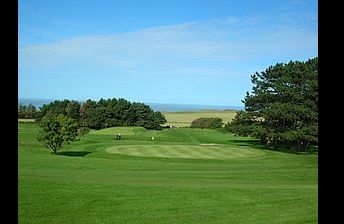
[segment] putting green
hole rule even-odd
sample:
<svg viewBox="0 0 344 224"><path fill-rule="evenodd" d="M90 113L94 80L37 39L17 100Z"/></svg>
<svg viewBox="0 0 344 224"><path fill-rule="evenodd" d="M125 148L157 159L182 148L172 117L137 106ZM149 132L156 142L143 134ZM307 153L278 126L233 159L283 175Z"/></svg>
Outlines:
<svg viewBox="0 0 344 224"><path fill-rule="evenodd" d="M116 146L106 149L107 152L111 153L142 157L155 157L180 158L203 159L230 159L248 157L257 157L266 154L262 151L253 149L233 148L228 146L220 145L126 145L124 146Z"/></svg>

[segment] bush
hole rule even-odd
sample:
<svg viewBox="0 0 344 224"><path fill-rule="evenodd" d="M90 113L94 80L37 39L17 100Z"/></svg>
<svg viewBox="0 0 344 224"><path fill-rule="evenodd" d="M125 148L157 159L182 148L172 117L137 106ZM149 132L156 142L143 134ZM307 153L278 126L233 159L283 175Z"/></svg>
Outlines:
<svg viewBox="0 0 344 224"><path fill-rule="evenodd" d="M221 118L199 118L193 121L192 122L190 127L193 128L202 128L217 129L222 127L223 121Z"/></svg>

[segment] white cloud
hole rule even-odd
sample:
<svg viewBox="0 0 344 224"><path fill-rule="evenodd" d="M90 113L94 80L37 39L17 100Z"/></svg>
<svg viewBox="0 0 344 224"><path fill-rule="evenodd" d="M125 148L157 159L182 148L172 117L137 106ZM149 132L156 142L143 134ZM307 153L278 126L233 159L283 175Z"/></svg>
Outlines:
<svg viewBox="0 0 344 224"><path fill-rule="evenodd" d="M45 44L19 47L19 69L23 74L29 70L43 70L48 71L61 70L65 72L102 69L112 70L124 74L140 74L144 71L149 71L149 74L200 75L219 75L239 73L246 68L231 70L236 63L251 63L256 60L268 60L269 58L302 55L306 52L313 54L317 51L318 37L317 30L310 29L305 21L296 27L294 22L299 18L285 19L284 15L277 17L265 17L259 16L244 18L218 18L206 21L194 22L170 26L155 27L137 31L113 35L81 37ZM313 15L310 20L314 19Z"/></svg>

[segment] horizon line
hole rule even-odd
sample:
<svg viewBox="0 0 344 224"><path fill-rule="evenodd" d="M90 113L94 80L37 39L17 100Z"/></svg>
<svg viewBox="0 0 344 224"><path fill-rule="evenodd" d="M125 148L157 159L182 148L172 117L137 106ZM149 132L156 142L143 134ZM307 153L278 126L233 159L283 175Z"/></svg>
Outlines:
<svg viewBox="0 0 344 224"><path fill-rule="evenodd" d="M18 101L19 103L19 99L41 100L47 100L51 101L60 100L58 101L65 100L72 100L79 101L83 102L88 100L99 101L101 98L105 100L110 99L116 98L117 99L121 99L121 98L129 101L130 102L141 102L133 100L129 100L123 97L117 97L119 98L114 97L112 98L108 98L102 97L98 99L99 100L89 98L87 99L77 99L59 98L61 99L53 98L44 98L26 97L19 97L18 95ZM203 106L212 106L231 107L244 107L244 105L232 105L214 104L202 104L184 103L177 103L163 102L165 103L157 102L147 102L141 101L142 102L142 103L149 104L158 104L177 105L184 105Z"/></svg>

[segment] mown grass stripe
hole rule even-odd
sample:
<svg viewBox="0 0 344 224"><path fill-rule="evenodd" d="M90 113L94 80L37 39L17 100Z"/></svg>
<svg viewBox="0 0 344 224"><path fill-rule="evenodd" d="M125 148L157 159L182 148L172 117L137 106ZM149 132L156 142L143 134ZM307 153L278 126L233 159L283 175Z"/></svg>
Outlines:
<svg viewBox="0 0 344 224"><path fill-rule="evenodd" d="M235 158L252 157L261 156L265 153L258 151L251 151L247 153L248 149L231 148L228 146L211 146L183 145L127 145L125 146L117 146L108 148L107 150L109 153L122 154L144 157L158 157L181 158L209 159L231 159Z"/></svg>

